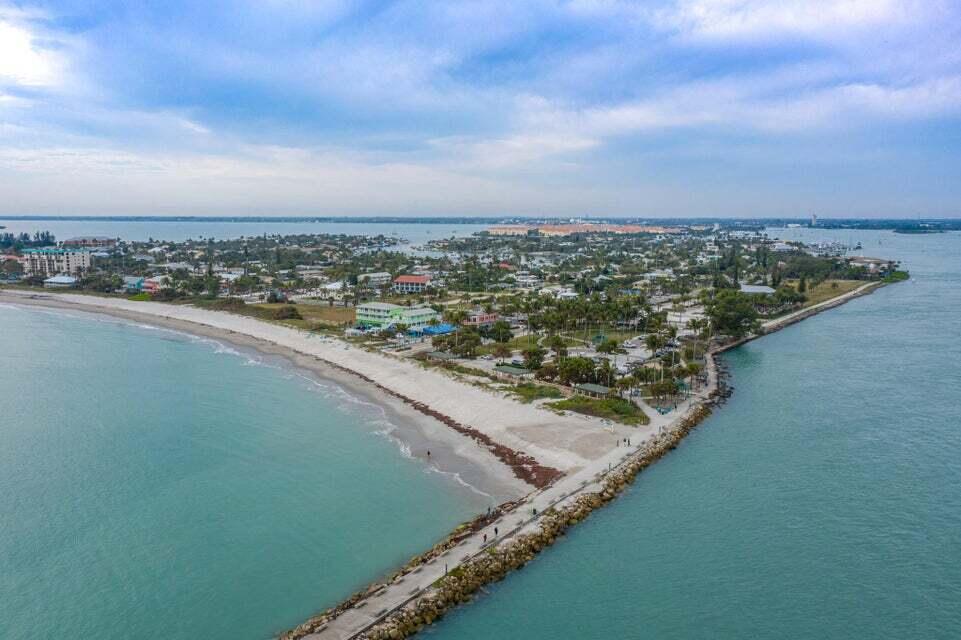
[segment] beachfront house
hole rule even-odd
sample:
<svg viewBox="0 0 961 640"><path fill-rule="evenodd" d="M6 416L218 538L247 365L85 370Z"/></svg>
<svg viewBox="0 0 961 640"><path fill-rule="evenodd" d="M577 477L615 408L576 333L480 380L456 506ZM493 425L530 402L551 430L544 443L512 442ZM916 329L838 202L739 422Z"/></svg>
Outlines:
<svg viewBox="0 0 961 640"><path fill-rule="evenodd" d="M409 307L381 302L369 302L358 305L356 309L356 318L357 324L367 329L385 329L391 326L405 325L409 330L421 330L440 321L440 314L427 305L417 305Z"/></svg>
<svg viewBox="0 0 961 640"><path fill-rule="evenodd" d="M400 275L395 278L393 282L393 289L395 293L404 294L413 294L422 293L429 288L431 279L429 275Z"/></svg>
<svg viewBox="0 0 961 640"><path fill-rule="evenodd" d="M138 276L123 276L123 283L122 287L125 293L132 294L140 293L144 289L145 278Z"/></svg>
<svg viewBox="0 0 961 640"><path fill-rule="evenodd" d="M155 276L144 280L142 291L153 294L165 289L169 288L169 278L166 276Z"/></svg>
<svg viewBox="0 0 961 640"><path fill-rule="evenodd" d="M90 251L83 249L36 248L34 249L23 249L24 269L26 276L54 276L62 274L71 275L76 275L89 270L92 264L92 257Z"/></svg>

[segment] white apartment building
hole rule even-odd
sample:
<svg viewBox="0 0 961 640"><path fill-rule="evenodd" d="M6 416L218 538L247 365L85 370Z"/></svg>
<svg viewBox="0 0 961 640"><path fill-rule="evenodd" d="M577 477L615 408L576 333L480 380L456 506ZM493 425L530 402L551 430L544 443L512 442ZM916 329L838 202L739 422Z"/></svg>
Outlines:
<svg viewBox="0 0 961 640"><path fill-rule="evenodd" d="M72 249L43 248L39 249L23 249L24 271L26 276L38 276L49 277L63 274L72 275L77 275L89 269L92 263L91 251L81 249Z"/></svg>
<svg viewBox="0 0 961 640"><path fill-rule="evenodd" d="M359 285L375 288L383 286L391 282L392 278L391 274L387 272L371 272L359 274L357 279Z"/></svg>

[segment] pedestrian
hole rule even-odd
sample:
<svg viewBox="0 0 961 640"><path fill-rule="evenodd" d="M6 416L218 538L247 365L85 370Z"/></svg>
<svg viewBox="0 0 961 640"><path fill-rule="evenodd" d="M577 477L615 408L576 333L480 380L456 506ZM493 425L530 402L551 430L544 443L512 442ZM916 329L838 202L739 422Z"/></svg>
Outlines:
<svg viewBox="0 0 961 640"><path fill-rule="evenodd" d="M486 544L487 540L487 534L484 534L483 537L483 543Z"/></svg>
<svg viewBox="0 0 961 640"><path fill-rule="evenodd" d="M427 457L430 458L431 454L430 450L427 450Z"/></svg>
<svg viewBox="0 0 961 640"><path fill-rule="evenodd" d="M494 528L495 536L495 537L499 535L498 528L496 527Z"/></svg>

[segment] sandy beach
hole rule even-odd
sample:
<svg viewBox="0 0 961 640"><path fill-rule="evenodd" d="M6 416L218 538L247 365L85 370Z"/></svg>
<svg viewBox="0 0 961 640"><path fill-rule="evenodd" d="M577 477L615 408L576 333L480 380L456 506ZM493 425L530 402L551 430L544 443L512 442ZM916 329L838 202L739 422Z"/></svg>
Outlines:
<svg viewBox="0 0 961 640"><path fill-rule="evenodd" d="M534 489L492 449L498 446L529 457L535 462L569 475L604 457L625 437L641 438L656 429L658 420L645 427L606 426L588 417L558 414L459 381L441 372L425 368L408 359L370 352L337 340L251 318L193 307L83 295L0 290L0 302L42 306L101 314L207 337L289 360L293 365L325 380L332 381L382 407L398 430L391 434L405 444L413 456L426 460L428 448L431 452L429 463L443 473L457 474L460 479L498 502L523 496ZM489 445L449 427L452 422L477 432Z"/></svg>
<svg viewBox="0 0 961 640"><path fill-rule="evenodd" d="M368 589L364 596L329 614L312 619L284 636L347 639L378 623L390 613L432 592L433 585L450 568L483 556L490 544L511 544L540 529L543 514L605 491L605 483L645 456L658 442L673 441L714 393L718 375L711 358L708 362L708 384L666 416L652 412L648 426L605 425L597 419L575 415L560 415L460 381L436 369L425 369L414 361L360 349L345 342L242 316L192 307L72 294L0 290L0 303L46 306L63 310L97 313L215 339L289 360L296 367L336 383L384 408L393 424L402 425L397 434L417 457L426 457L427 446L433 453L426 463L457 476L497 500L521 500L514 507L495 511L495 519L456 542L457 557L449 557L451 548ZM516 456L527 456L533 465L546 465L564 474L547 485L521 481L528 469L517 469ZM515 460L500 450L508 446Z"/></svg>

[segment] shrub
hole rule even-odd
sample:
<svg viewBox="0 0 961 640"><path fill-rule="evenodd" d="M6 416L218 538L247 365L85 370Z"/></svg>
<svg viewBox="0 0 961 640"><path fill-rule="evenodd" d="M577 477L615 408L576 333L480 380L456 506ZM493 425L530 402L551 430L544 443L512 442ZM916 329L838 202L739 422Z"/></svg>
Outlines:
<svg viewBox="0 0 961 640"><path fill-rule="evenodd" d="M275 320L301 320L302 317L297 308L291 305L288 305L277 308L272 315Z"/></svg>

